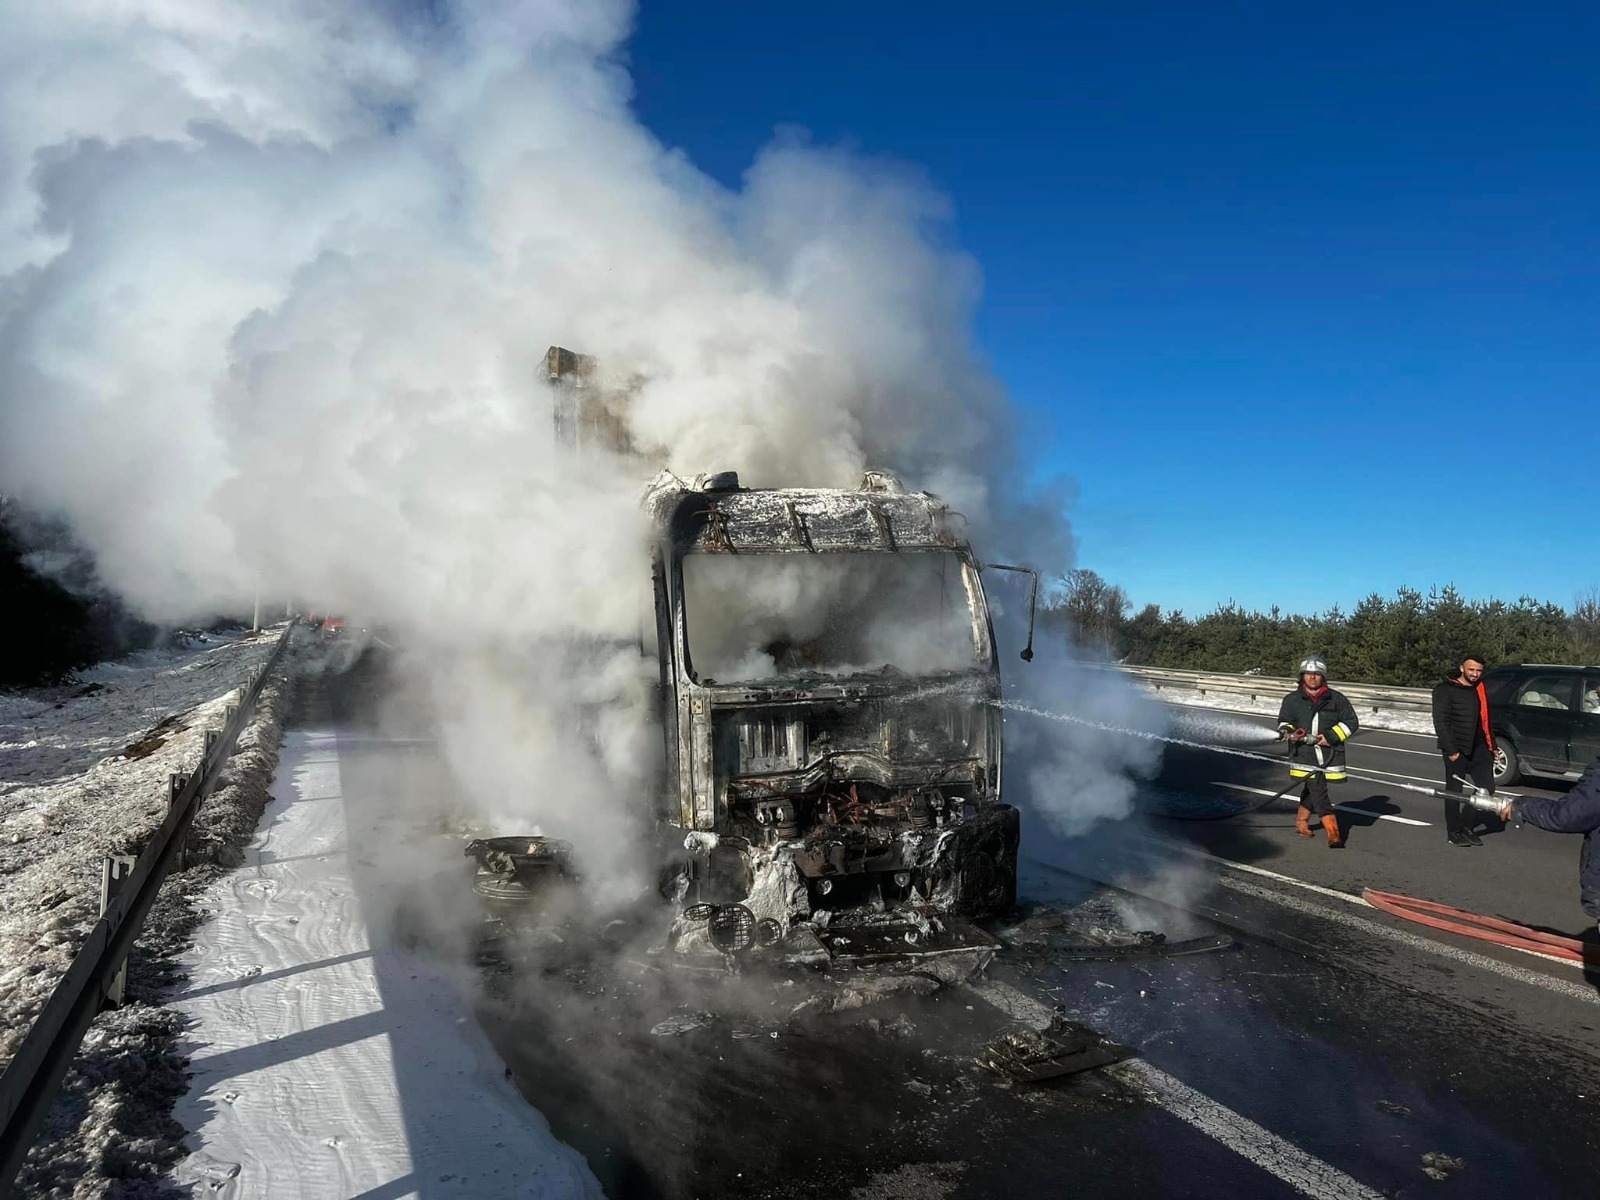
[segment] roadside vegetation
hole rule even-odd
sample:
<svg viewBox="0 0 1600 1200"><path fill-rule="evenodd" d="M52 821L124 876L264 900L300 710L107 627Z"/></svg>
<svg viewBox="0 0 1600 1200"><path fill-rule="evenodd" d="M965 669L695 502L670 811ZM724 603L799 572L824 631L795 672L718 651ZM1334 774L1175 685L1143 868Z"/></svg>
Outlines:
<svg viewBox="0 0 1600 1200"><path fill-rule="evenodd" d="M1402 587L1390 599L1373 592L1347 613L1337 607L1312 615L1250 611L1230 602L1198 618L1150 604L1134 612L1123 590L1090 570L1077 568L1055 581L1040 617L1043 624L1066 634L1087 650L1135 665L1235 673L1250 671L1289 677L1302 657L1315 653L1329 660L1332 676L1343 681L1411 686L1429 686L1466 653L1486 654L1490 667L1525 662L1600 664L1600 588L1591 588L1568 608L1524 595L1516 600L1466 601L1450 586L1424 592Z"/></svg>
<svg viewBox="0 0 1600 1200"><path fill-rule="evenodd" d="M118 599L100 585L88 555L73 541L63 525L31 514L0 494L0 605L13 627L4 652L0 657L0 689L58 683L85 666L154 644L162 631L129 615Z"/></svg>

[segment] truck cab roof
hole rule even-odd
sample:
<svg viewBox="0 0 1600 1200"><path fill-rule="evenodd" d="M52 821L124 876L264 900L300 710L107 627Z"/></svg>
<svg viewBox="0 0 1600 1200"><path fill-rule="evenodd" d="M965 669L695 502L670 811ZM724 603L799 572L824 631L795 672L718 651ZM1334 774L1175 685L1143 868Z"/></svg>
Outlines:
<svg viewBox="0 0 1600 1200"><path fill-rule="evenodd" d="M879 471L868 472L856 489L777 488L743 489L732 472L686 480L664 470L647 489L645 504L657 526L679 553L855 552L877 550L968 550L967 540L958 530L965 520L936 495L926 492L907 492L895 477Z"/></svg>

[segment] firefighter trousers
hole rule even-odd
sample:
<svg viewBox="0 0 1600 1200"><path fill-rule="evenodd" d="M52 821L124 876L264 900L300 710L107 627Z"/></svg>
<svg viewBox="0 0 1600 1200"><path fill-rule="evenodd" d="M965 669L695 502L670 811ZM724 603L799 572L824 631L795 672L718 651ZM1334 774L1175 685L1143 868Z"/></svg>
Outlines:
<svg viewBox="0 0 1600 1200"><path fill-rule="evenodd" d="M1301 795L1301 806L1308 808L1318 818L1332 814L1334 810L1326 777L1320 771L1310 775L1305 779Z"/></svg>

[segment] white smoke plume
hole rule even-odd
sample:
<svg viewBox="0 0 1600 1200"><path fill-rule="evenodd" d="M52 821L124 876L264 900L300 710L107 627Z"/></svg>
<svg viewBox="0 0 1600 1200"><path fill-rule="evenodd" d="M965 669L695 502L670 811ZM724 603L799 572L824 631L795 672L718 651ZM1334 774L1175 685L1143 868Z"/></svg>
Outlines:
<svg viewBox="0 0 1600 1200"><path fill-rule="evenodd" d="M850 486L868 465L888 467L949 499L991 556L1027 554L1045 571L1064 569L1069 542L1060 518L1030 519L1007 478L1015 444L1004 394L971 345L979 272L952 244L948 203L913 170L785 135L763 150L736 191L721 186L646 131L633 114L623 57L633 6L620 0L512 0L408 5L396 0L66 0L48 5L2 0L0 52L0 486L40 509L64 514L96 555L104 578L152 619L245 608L256 590L383 624L428 664L463 781L517 831L539 822L622 868L626 806L647 772L635 725L600 716L591 751L571 736L570 711L630 694L639 668L572 648L634 635L638 621L644 559L638 473L622 463L568 460L555 449L541 355L554 342L594 355L614 379L636 379L632 432L641 449L683 474L735 468L749 485ZM1077 745L1100 790L1121 766Z"/></svg>

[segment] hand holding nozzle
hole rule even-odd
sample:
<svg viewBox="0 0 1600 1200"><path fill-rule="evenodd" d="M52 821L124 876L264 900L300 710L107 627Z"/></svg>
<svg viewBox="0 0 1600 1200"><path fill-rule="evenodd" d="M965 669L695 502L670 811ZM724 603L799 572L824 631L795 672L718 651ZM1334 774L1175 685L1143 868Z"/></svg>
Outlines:
<svg viewBox="0 0 1600 1200"><path fill-rule="evenodd" d="M1327 747L1329 743L1325 735L1319 733L1313 737L1308 731L1302 728L1290 729L1284 726L1279 733L1279 738L1293 744L1298 744L1310 741L1316 746Z"/></svg>
<svg viewBox="0 0 1600 1200"><path fill-rule="evenodd" d="M1510 821L1512 812L1512 801L1500 798L1487 789L1479 787L1464 777L1453 776L1468 789L1463 797L1465 803L1477 810L1495 814L1503 821ZM1456 798L1447 793L1441 793L1451 798Z"/></svg>

